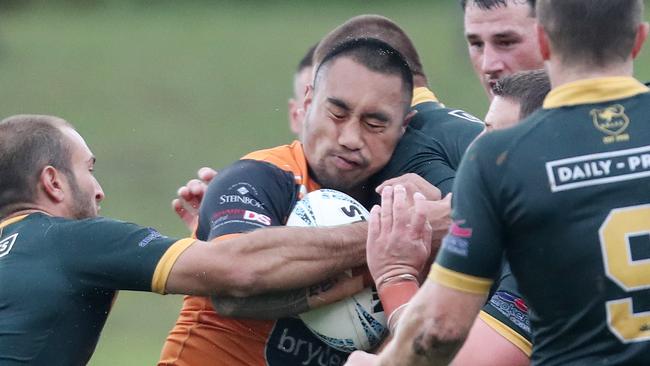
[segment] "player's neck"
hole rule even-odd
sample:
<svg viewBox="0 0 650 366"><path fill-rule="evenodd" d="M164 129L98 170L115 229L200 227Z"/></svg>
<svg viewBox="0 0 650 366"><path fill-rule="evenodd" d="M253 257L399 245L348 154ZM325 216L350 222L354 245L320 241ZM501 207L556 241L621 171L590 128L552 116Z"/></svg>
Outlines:
<svg viewBox="0 0 650 366"><path fill-rule="evenodd" d="M607 67L598 67L578 65L574 66L563 64L557 60L552 60L547 63L547 70L553 89L563 85L580 80L608 77L633 77L633 62L624 62L606 66Z"/></svg>

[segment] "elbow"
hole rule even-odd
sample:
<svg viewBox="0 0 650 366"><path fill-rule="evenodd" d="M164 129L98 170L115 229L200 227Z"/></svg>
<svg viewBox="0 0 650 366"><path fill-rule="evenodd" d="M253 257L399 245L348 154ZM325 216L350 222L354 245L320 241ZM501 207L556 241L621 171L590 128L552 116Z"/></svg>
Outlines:
<svg viewBox="0 0 650 366"><path fill-rule="evenodd" d="M447 327L434 321L428 321L428 326L423 327L422 331L416 336L413 342L413 352L419 356L431 360L444 360L450 362L463 344L467 335L467 332L458 327Z"/></svg>

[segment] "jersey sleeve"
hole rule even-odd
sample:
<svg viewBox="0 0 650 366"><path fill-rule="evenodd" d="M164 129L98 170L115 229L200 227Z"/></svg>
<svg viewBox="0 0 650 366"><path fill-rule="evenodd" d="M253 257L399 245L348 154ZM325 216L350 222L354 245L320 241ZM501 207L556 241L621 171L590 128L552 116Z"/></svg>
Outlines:
<svg viewBox="0 0 650 366"><path fill-rule="evenodd" d="M485 136L477 141L470 149L462 161L455 180L452 204L452 223L430 272L430 279L452 288L473 293L487 294L494 279L501 268L503 234L499 217L495 186L498 185L500 171L497 157L488 144L484 144Z"/></svg>
<svg viewBox="0 0 650 366"><path fill-rule="evenodd" d="M297 195L295 180L292 174L266 162L254 160L240 160L218 174L210 184L200 208L197 238L204 240L208 240L225 235L243 233L260 228L283 225Z"/></svg>
<svg viewBox="0 0 650 366"><path fill-rule="evenodd" d="M482 309L479 316L485 323L508 340L528 356L532 354L531 332L527 306L519 292L516 281L510 270L509 264L505 260L501 273L487 302Z"/></svg>
<svg viewBox="0 0 650 366"><path fill-rule="evenodd" d="M148 291L164 293L167 278L173 265L182 252L196 240L188 238L180 240L164 236L154 229L148 228L125 222L103 218L81 220L73 220L57 226L50 235L57 235L53 240L60 243L60 260L65 271L70 274L70 281L78 281L83 284L82 288Z"/></svg>

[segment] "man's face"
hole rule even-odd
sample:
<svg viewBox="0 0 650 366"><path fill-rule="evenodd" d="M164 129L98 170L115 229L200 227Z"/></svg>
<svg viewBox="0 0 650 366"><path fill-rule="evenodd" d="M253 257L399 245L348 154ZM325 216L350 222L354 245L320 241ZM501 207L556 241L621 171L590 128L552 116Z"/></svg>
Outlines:
<svg viewBox="0 0 650 366"><path fill-rule="evenodd" d="M520 108L520 104L512 99L499 96L495 96L492 100L488 111L485 117L486 128L484 132L503 129L511 127L515 125L519 122Z"/></svg>
<svg viewBox="0 0 650 366"><path fill-rule="evenodd" d="M309 92L305 102L306 115L303 130L303 140L305 155L316 180L324 187L336 189L346 192L358 187L387 163L405 127L405 105L407 96L403 93L402 79L398 76L381 74L370 70L347 57L341 57L332 61L321 70L315 90Z"/></svg>
<svg viewBox="0 0 650 366"><path fill-rule="evenodd" d="M507 6L500 6L487 10L481 9L470 0L466 6L464 18L465 35L468 45L470 58L474 69L488 95L492 100L492 86L498 79L516 72L543 68L544 64L538 45L535 25L537 21L531 15L532 9L525 0L508 0Z"/></svg>
<svg viewBox="0 0 650 366"><path fill-rule="evenodd" d="M288 108L289 116L289 126L292 132L297 136L299 136L302 129L302 124L304 117L304 112L303 107L305 94L307 85L311 83L312 67L305 67L294 76L294 97L289 100Z"/></svg>
<svg viewBox="0 0 650 366"><path fill-rule="evenodd" d="M98 216L99 204L104 197L104 192L99 184L93 174L95 158L82 137L73 129L65 126L62 131L67 138L70 144L71 154L71 165L72 175L67 177L70 194L65 197L68 207L68 214L71 218L80 219L94 217Z"/></svg>

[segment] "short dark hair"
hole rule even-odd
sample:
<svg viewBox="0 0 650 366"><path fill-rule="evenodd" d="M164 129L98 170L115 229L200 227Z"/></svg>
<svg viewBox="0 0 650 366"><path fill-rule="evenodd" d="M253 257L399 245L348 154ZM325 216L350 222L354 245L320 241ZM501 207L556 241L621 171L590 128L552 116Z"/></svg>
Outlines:
<svg viewBox="0 0 650 366"><path fill-rule="evenodd" d="M377 15L360 15L350 19L333 30L322 39L316 49L314 56L314 62L319 62L331 51L338 45L349 40L359 38L374 38L386 43L400 52L407 62L413 74L426 78L419 55L413 43L404 30L392 20L383 16Z"/></svg>
<svg viewBox="0 0 650 366"><path fill-rule="evenodd" d="M501 79L494 85L493 90L494 95L513 100L520 104L519 119L521 120L527 117L538 109L542 107L545 97L551 89L551 85L548 75L545 70L534 70L520 72L507 76Z"/></svg>
<svg viewBox="0 0 650 366"><path fill-rule="evenodd" d="M552 48L563 62L570 65L581 65L602 67L610 64L627 60L634 46L637 28L643 18L643 0L540 0L537 5L538 19L548 35Z"/></svg>
<svg viewBox="0 0 650 366"><path fill-rule="evenodd" d="M507 7L510 0L469 0L469 1L475 5L479 8L485 10L489 10L498 7ZM531 15L534 16L536 7L536 0L518 0L519 4L525 2L530 6L531 10ZM460 0L460 4L464 12L468 2L468 0L464 0Z"/></svg>
<svg viewBox="0 0 650 366"><path fill-rule="evenodd" d="M413 91L413 76L408 64L402 55L395 49L386 43L380 40L372 38L357 38L337 45L336 47L325 56L318 66L315 73L313 87L317 90L317 85L323 71L330 63L339 58L347 57L373 71L381 74L398 76L402 81L402 85L405 107L405 113L409 110Z"/></svg>
<svg viewBox="0 0 650 366"><path fill-rule="evenodd" d="M1 218L34 202L39 176L44 167L49 165L70 176L72 172L71 165L71 151L60 128L71 125L64 120L57 117L40 115L15 115L2 120L0 124L0 215Z"/></svg>
<svg viewBox="0 0 650 366"><path fill-rule="evenodd" d="M296 73L300 73L303 69L312 67L313 65L313 59L315 50L318 45L318 43L316 43L309 48L306 53L301 59L297 67L296 72Z"/></svg>

